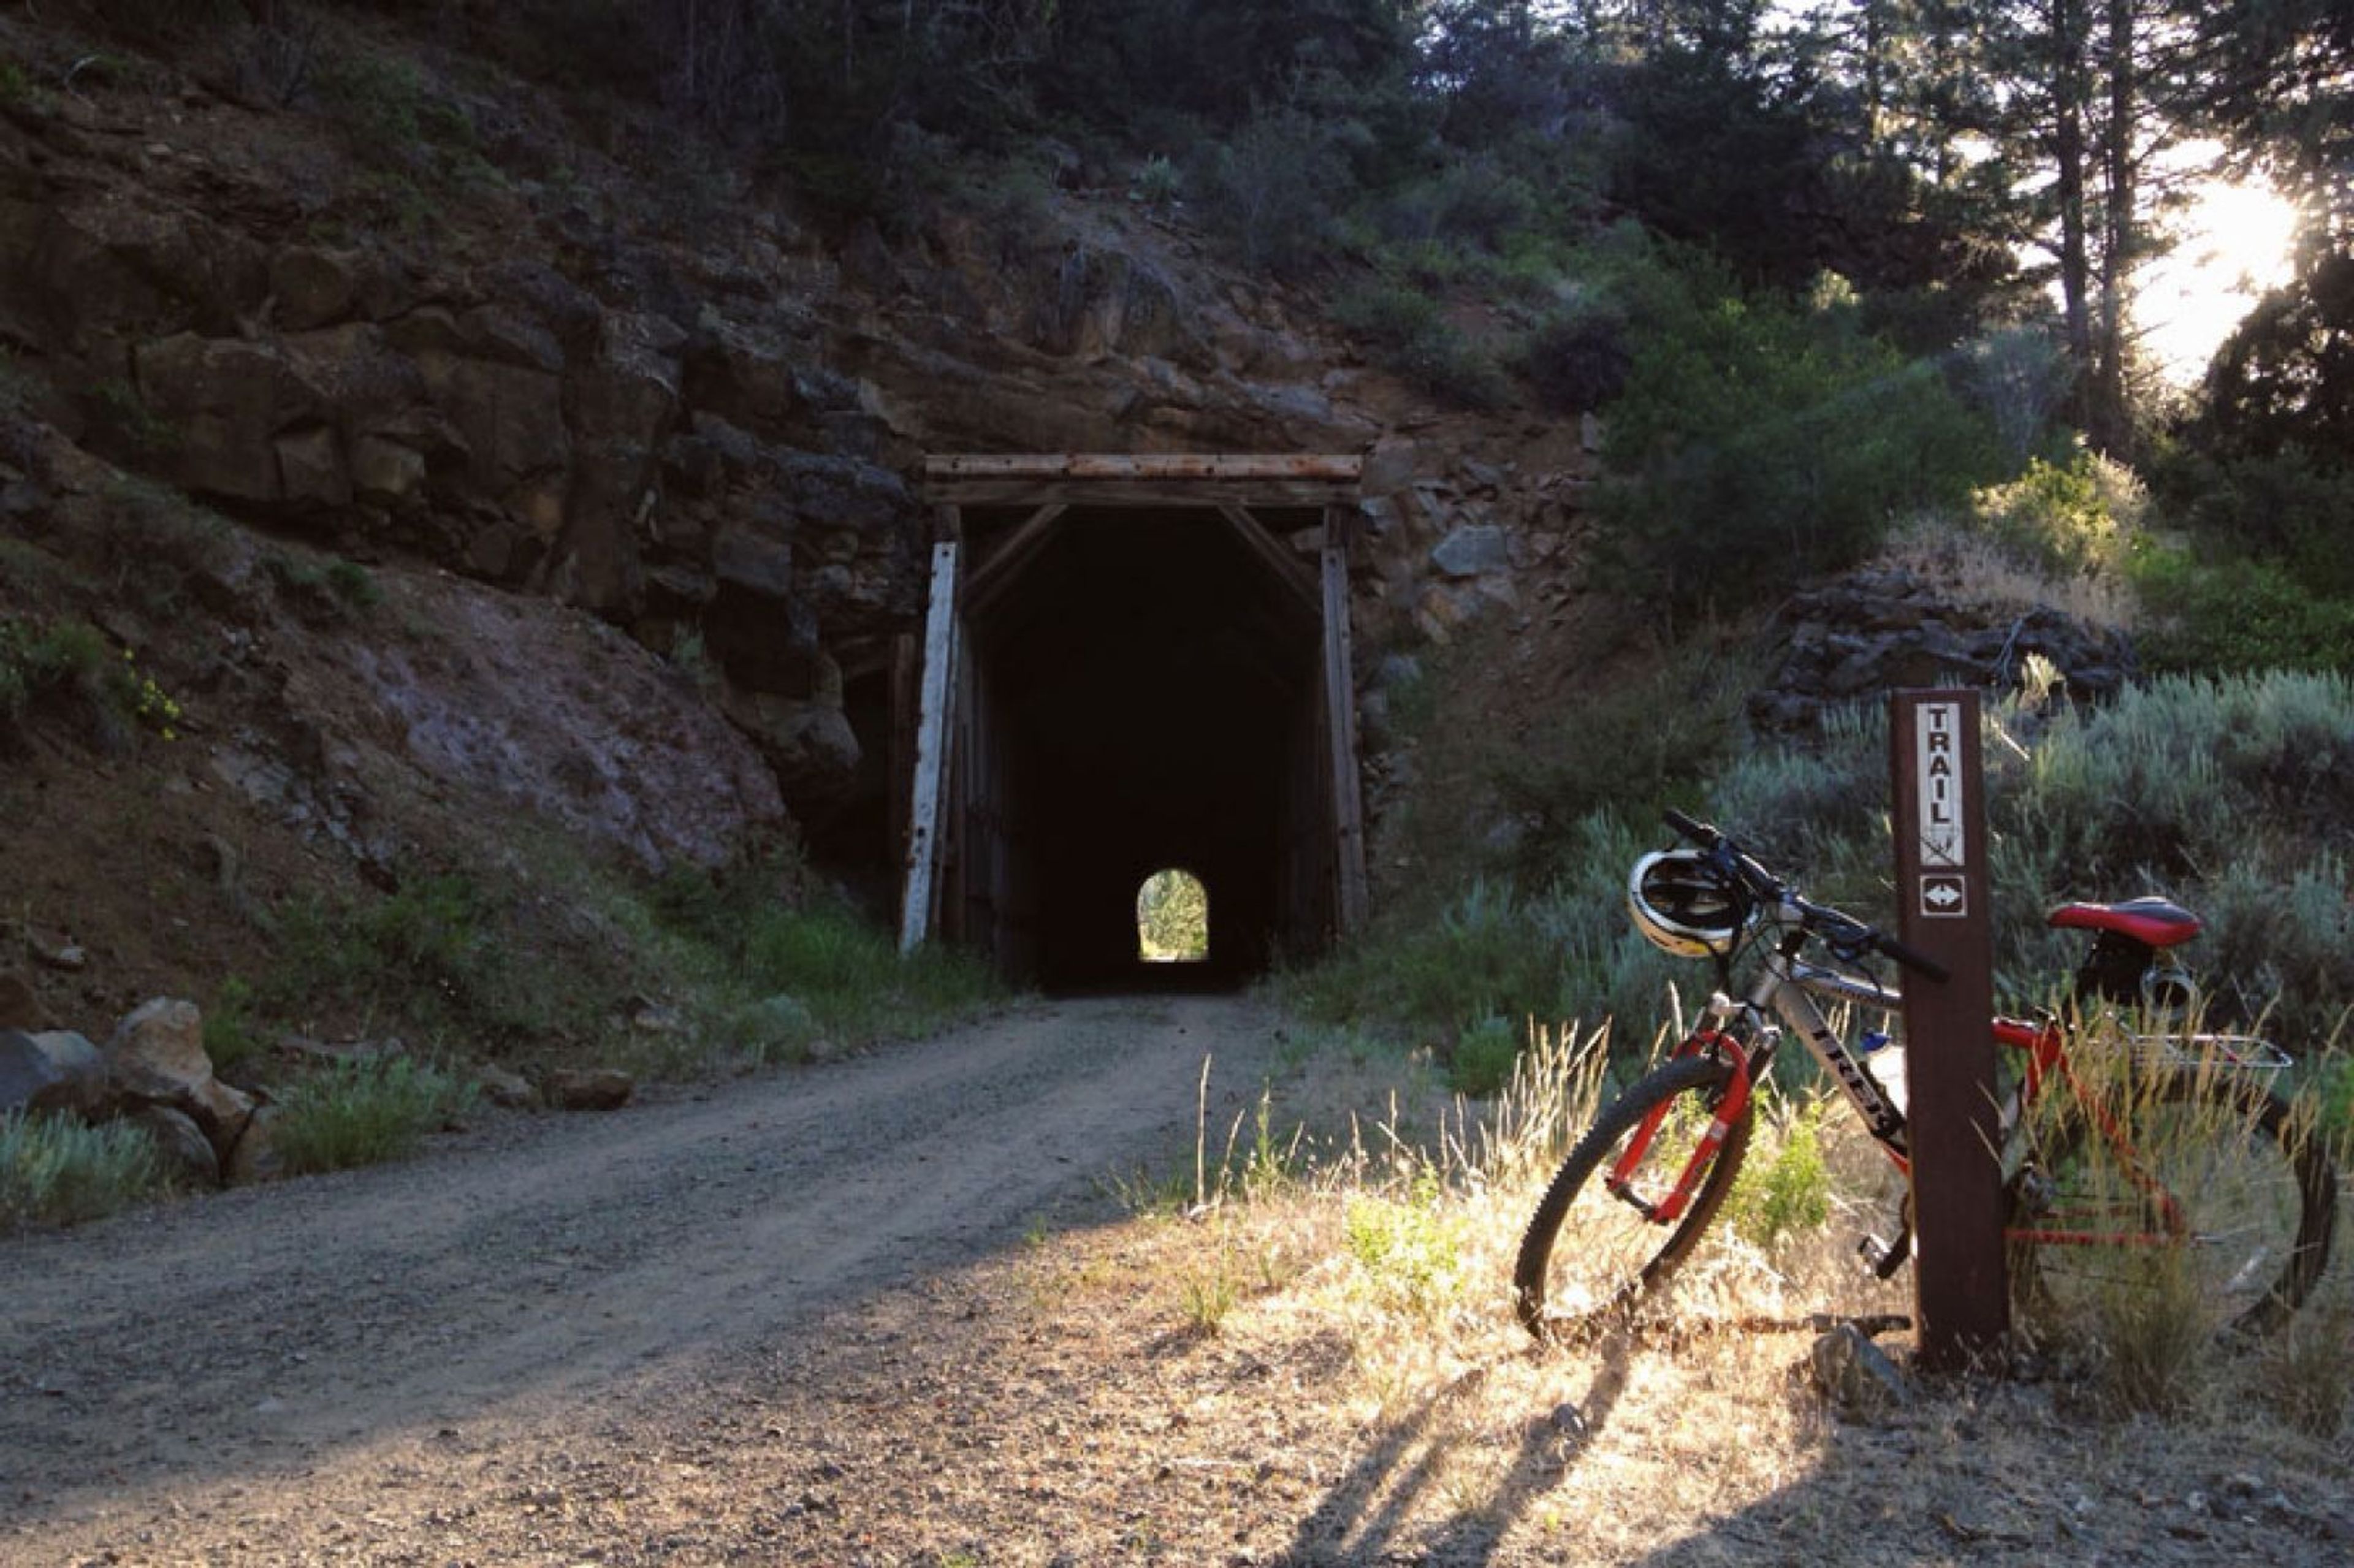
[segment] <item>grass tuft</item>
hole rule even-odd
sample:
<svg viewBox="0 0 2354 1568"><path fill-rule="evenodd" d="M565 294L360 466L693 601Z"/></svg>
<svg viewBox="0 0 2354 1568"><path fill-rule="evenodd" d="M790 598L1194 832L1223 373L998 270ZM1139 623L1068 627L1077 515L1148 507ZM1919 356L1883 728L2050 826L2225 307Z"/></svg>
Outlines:
<svg viewBox="0 0 2354 1568"><path fill-rule="evenodd" d="M423 1137L467 1111L474 1101L472 1086L434 1067L402 1056L384 1062L340 1065L294 1086L284 1097L273 1136L290 1175L354 1168L397 1159L411 1151Z"/></svg>
<svg viewBox="0 0 2354 1568"><path fill-rule="evenodd" d="M156 1195L166 1186L165 1170L152 1140L140 1128L118 1122L91 1127L66 1118L13 1111L0 1116L0 1231L35 1225L65 1225L100 1218Z"/></svg>

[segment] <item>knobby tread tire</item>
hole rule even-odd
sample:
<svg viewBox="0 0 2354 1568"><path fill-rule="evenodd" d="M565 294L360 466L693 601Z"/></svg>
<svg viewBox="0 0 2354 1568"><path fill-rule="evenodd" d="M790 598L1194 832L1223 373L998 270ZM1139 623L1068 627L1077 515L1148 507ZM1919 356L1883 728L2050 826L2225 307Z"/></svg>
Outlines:
<svg viewBox="0 0 2354 1568"><path fill-rule="evenodd" d="M1565 1219L1575 1201L1630 1131L1659 1104L1695 1091L1710 1101L1732 1075L1731 1064L1712 1054L1672 1059L1646 1075L1605 1108L1561 1165L1536 1208L1520 1244L1514 1271L1516 1311L1522 1325L1540 1340L1554 1338L1555 1327L1545 1316L1547 1272ZM1686 1213L1667 1234L1661 1247L1624 1288L1623 1304L1628 1304L1665 1282L1691 1254L1727 1198L1746 1152L1754 1120L1754 1100L1734 1123ZM1677 1151L1679 1164L1690 1150Z"/></svg>

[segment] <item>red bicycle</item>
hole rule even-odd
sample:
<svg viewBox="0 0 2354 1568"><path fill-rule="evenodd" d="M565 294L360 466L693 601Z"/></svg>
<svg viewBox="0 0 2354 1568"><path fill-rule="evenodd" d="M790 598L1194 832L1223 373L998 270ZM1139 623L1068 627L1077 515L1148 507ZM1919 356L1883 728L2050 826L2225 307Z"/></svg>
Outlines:
<svg viewBox="0 0 2354 1568"><path fill-rule="evenodd" d="M1880 1030L1843 1041L1821 1003L1893 1016L1902 994L1866 970L1872 954L1939 980L1939 966L1857 918L1808 900L1716 829L1671 810L1666 820L1690 844L1641 856L1628 879L1629 915L1646 938L1673 955L1715 960L1724 987L1670 1058L1606 1106L1551 1180L1521 1243L1514 1272L1518 1316L1530 1331L1546 1339L1660 1309L1664 1285L1691 1255L1730 1194L1752 1136L1753 1090L1793 1032L1835 1083L1898 1171L1909 1171L1903 1073L1883 1068L1903 1049ZM2278 1327L2304 1301L2326 1266L2335 1221L2337 1178L2324 1144L2268 1086L2287 1055L2256 1037L2176 1031L2073 1030L2058 1019L1994 1021L1995 1039L2020 1054L2020 1067L2000 1109L2014 1294L2065 1311L2102 1294L2145 1287L2164 1273L2214 1331L2259 1336ZM2201 929L2199 918L2170 902L2151 896L2116 905L2066 904L2049 921L2094 936L2076 989L2084 1005L2140 1010L2142 1018L2195 1014L2195 989L2172 950ZM1909 1222L1892 1243L1867 1242L1867 1255L1883 1278L1911 1255ZM1746 951L1755 966L1746 990L1731 993L1735 955Z"/></svg>

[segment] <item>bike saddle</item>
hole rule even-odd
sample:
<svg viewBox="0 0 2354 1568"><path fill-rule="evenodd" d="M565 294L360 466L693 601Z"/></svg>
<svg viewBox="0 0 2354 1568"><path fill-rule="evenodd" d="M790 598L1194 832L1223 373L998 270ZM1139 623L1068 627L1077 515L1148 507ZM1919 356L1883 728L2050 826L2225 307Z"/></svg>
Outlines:
<svg viewBox="0 0 2354 1568"><path fill-rule="evenodd" d="M2075 902L2055 908L2046 918L2051 927L2113 932L2156 948L2170 948L2196 937L2204 927L2200 917L2163 896L2147 895L2112 905Z"/></svg>

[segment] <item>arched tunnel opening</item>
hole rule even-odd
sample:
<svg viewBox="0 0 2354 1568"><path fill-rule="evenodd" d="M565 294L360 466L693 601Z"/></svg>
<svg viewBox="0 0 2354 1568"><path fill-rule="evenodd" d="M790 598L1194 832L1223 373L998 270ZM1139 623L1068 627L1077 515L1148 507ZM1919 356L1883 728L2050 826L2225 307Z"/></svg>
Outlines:
<svg viewBox="0 0 2354 1568"><path fill-rule="evenodd" d="M1335 809L1330 590L1314 568L1331 513L1282 494L1271 503L1196 503L1164 488L1150 493L964 504L958 512L956 648L944 721L938 934L985 952L1008 976L1053 990L1234 985L1263 972L1280 956L1311 956L1340 928L1344 810ZM1139 895L1148 877L1175 866L1197 877L1214 917L1199 963L1154 963L1139 947ZM1350 803L1356 789L1352 751L1344 767Z"/></svg>

